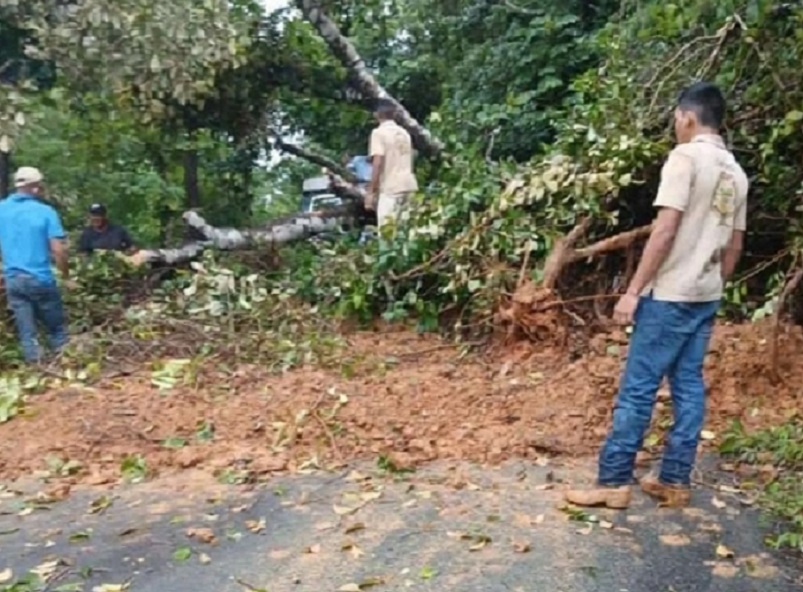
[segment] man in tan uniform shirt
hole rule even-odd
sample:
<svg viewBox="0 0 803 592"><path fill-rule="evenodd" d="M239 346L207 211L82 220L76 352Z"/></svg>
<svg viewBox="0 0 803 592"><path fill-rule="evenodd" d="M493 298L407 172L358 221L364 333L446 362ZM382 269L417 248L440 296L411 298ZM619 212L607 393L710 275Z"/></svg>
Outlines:
<svg viewBox="0 0 803 592"><path fill-rule="evenodd" d="M376 209L379 229L390 220L395 220L409 199L409 195L419 189L413 170L413 154L412 143L409 133L394 121L395 111L395 103L385 99L379 99L374 114L379 124L372 132L370 139L369 154L372 161L372 177L368 189L368 197L366 203L367 209Z"/></svg>
<svg viewBox="0 0 803 592"><path fill-rule="evenodd" d="M725 114L725 101L718 87L707 83L697 83L682 91L675 114L675 131L678 142L663 167L660 186L654 204L659 211L640 263L628 289L615 307L614 318L622 324L635 324L613 417L613 425L599 459L598 485L595 489L567 491L566 500L577 505L603 505L613 508L626 508L630 501L635 461L651 419L656 393L664 377L669 379L675 420L666 444L659 476L646 476L641 483L643 491L670 506L686 506L690 500L690 478L705 417L705 386L703 380L703 365L714 320L722 297L724 283L733 272L741 252L746 225L748 179L719 134Z"/></svg>

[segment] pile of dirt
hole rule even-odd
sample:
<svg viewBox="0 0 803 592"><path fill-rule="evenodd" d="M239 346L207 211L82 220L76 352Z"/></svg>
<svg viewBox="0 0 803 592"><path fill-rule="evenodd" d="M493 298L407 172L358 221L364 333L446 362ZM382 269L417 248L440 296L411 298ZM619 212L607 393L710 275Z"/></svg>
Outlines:
<svg viewBox="0 0 803 592"><path fill-rule="evenodd" d="M74 480L96 484L116 482L121 476L121 462L126 456L141 454L151 472L160 472L199 467L219 475L263 475L310 465L329 466L356 458L386 457L401 466L437 459L462 459L493 463L512 457L532 458L543 455L584 455L595 452L606 432L627 342L621 331L595 337L587 354L570 362L564 349L547 349L535 343L521 342L492 354L461 357L457 349L435 338L399 331L351 334L341 368L296 370L277 376L257 367L207 368L196 385L159 392L148 373L101 384L92 389L68 389L31 397L25 414L0 427L0 480L46 469L48 456L81 463L82 469ZM803 352L803 332L790 327L782 338L785 383L773 385L769 377L768 326L718 326L707 363L710 388L710 414L707 428L719 435L735 418L752 428L778 423L803 409L803 367L795 363ZM655 419L656 426L665 425L671 412L663 393Z"/></svg>

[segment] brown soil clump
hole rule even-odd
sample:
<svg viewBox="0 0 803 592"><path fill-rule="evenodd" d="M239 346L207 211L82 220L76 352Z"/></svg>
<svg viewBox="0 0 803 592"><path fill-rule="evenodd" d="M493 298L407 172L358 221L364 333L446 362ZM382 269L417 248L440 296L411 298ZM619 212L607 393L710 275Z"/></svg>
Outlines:
<svg viewBox="0 0 803 592"><path fill-rule="evenodd" d="M495 463L511 457L533 458L545 454L583 455L595 452L606 432L627 342L621 331L595 336L586 354L570 363L564 349L548 349L542 344L522 342L490 355L460 357L458 351L436 338L398 331L351 334L341 369L299 369L277 376L257 367L206 368L195 386L180 386L163 393L151 385L149 373L99 384L92 389L68 389L29 398L26 414L0 426L0 480L46 469L47 456L81 462L82 470L73 480L97 485L119 481L121 460L129 455L142 454L151 473L198 468L220 475L254 477L308 466L329 466L354 459L384 456L401 466L437 459L459 459ZM785 383L773 386L769 376L769 328L762 325L717 327L706 367L711 396L708 429L718 434L737 417L748 427L772 425L803 409L803 367L795 363L803 352L803 335L799 328L789 328L782 338ZM166 448L163 441L180 438L187 442L183 449ZM669 414L668 402L661 395L657 416Z"/></svg>

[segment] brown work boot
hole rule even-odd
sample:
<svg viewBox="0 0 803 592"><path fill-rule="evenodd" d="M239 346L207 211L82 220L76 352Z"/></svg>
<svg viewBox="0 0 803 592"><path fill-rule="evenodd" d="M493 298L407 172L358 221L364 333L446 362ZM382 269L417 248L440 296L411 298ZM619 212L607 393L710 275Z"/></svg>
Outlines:
<svg viewBox="0 0 803 592"><path fill-rule="evenodd" d="M662 483L656 475L649 474L642 478L640 482L642 490L648 495L660 501L662 506L666 507L679 508L687 507L690 503L691 495L691 490L689 486L668 484Z"/></svg>
<svg viewBox="0 0 803 592"><path fill-rule="evenodd" d="M570 490L565 492L565 497L566 501L573 505L586 507L599 506L604 506L611 509L624 509L629 506L631 499L631 488L628 486L612 487L600 486L594 488L585 490Z"/></svg>

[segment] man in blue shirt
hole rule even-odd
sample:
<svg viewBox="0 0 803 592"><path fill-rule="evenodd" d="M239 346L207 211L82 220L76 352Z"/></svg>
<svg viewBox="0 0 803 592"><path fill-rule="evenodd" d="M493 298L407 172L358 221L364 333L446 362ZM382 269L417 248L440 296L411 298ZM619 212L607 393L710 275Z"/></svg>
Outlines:
<svg viewBox="0 0 803 592"><path fill-rule="evenodd" d="M344 155L343 159L345 167L356 176L359 184L365 184L370 182L372 173L372 164L370 158L367 156L355 156L350 159L348 155Z"/></svg>
<svg viewBox="0 0 803 592"><path fill-rule="evenodd" d="M68 339L66 321L61 296L51 266L51 260L55 262L66 284L70 286L66 236L59 217L55 209L41 200L44 194L43 177L40 171L32 167L21 167L14 175L15 191L0 203L0 253L2 257L3 273L9 305L13 313L22 345L24 357L27 362L39 362L42 357L37 340L37 322L41 323L46 331L51 349L57 350L64 346Z"/></svg>

